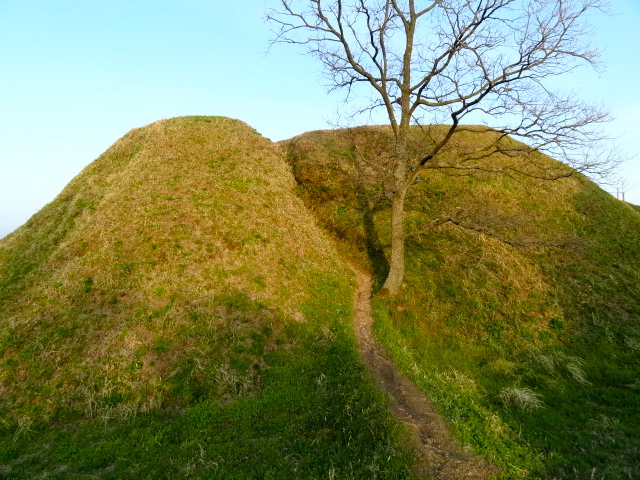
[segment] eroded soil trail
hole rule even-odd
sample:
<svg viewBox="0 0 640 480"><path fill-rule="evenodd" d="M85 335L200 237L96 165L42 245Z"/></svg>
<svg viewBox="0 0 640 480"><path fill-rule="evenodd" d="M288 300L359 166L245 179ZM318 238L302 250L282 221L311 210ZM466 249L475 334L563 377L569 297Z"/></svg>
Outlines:
<svg viewBox="0 0 640 480"><path fill-rule="evenodd" d="M370 298L371 294L372 280L369 274L352 266L355 273L358 286L354 298L354 326L361 358L366 367L368 375L373 378L378 388L389 396L392 411L409 429L415 444L416 464L414 470L418 476L435 480L488 479L499 472L496 468L480 458L464 453L455 441L441 418L436 414L428 397L417 389L409 379L400 373L373 336Z"/></svg>

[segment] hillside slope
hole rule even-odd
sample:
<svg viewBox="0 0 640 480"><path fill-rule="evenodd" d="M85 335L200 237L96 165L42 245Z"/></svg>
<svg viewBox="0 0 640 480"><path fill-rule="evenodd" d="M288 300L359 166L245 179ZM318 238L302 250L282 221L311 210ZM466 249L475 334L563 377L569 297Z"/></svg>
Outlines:
<svg viewBox="0 0 640 480"><path fill-rule="evenodd" d="M457 141L423 172L407 199L406 277L401 293L395 298L374 297L373 310L378 338L409 377L428 395L461 441L503 469L504 478L592 478L623 479L640 477L640 215L636 209L616 200L580 175L549 183L515 172L510 168L518 158L493 155L465 163L476 170L441 169L450 157L481 149L487 131L473 128L457 136ZM390 243L390 205L386 164L392 154L391 131L384 127L362 127L344 130L311 132L283 142L298 183L298 193L321 224L333 235L343 254L375 273L379 286L385 277ZM438 133L438 126L425 130L416 128L410 142L418 159L422 144ZM548 168L561 173L565 166L539 154L529 162L532 169ZM500 169L508 175L486 173Z"/></svg>
<svg viewBox="0 0 640 480"><path fill-rule="evenodd" d="M383 478L408 478L407 456L398 427L390 417L380 394L364 379L350 328L353 281L326 234L320 231L294 192L295 182L279 148L239 121L216 117L187 117L161 121L130 132L75 178L55 200L0 243L0 422L3 438L0 450L0 474L22 479L45 475L79 478L221 478L370 478L371 471Z"/></svg>

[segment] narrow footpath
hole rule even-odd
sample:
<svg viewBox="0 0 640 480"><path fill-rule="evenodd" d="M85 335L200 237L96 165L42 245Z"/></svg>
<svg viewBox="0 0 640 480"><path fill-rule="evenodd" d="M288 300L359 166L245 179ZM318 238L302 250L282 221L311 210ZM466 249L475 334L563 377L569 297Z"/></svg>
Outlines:
<svg viewBox="0 0 640 480"><path fill-rule="evenodd" d="M436 414L428 397L417 389L409 379L400 373L373 336L370 298L372 285L371 275L352 266L356 276L357 288L354 298L354 326L361 358L369 375L375 382L378 388L389 397L392 413L408 427L415 445L416 464L413 471L421 478L427 478L435 480L458 480L463 479L486 480L498 473L498 469L481 458L464 453L452 436L442 419Z"/></svg>

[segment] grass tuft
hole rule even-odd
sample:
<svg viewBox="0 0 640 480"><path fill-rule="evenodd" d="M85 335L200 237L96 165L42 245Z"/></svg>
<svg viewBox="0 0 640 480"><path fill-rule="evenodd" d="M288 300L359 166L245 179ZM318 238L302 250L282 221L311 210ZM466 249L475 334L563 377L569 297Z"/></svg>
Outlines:
<svg viewBox="0 0 640 480"><path fill-rule="evenodd" d="M502 389L499 395L500 399L508 406L514 406L517 408L525 410L535 410L543 407L543 403L539 394L526 387L513 386L511 387L507 387Z"/></svg>

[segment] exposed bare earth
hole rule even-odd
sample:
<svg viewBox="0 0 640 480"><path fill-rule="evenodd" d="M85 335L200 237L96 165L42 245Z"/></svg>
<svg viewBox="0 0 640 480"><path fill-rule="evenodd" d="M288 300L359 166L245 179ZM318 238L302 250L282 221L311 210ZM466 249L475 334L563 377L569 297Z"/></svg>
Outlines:
<svg viewBox="0 0 640 480"><path fill-rule="evenodd" d="M378 388L388 395L393 413L408 427L415 444L416 463L414 467L415 473L421 478L430 478L435 480L488 479L497 474L499 470L480 458L466 454L456 442L441 418L436 414L428 397L417 389L409 379L399 372L382 348L373 337L370 299L372 282L371 275L353 267L358 285L354 298L354 326L361 358L366 367L369 376L373 378Z"/></svg>

